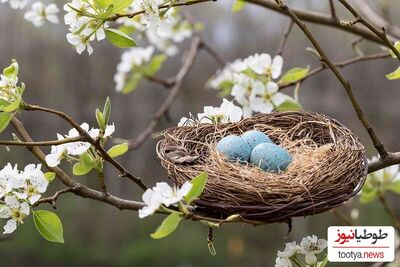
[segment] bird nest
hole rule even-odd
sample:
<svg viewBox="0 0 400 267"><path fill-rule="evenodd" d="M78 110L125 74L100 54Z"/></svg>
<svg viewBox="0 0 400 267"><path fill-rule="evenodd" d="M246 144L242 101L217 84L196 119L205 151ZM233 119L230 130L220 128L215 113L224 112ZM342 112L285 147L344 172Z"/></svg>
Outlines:
<svg viewBox="0 0 400 267"><path fill-rule="evenodd" d="M243 219L268 223L277 222L288 222L292 217L314 215L342 205L360 190L367 174L367 164L365 150L357 137L347 128L340 123L322 114L303 112L275 112L271 114L261 114L242 120L237 123L215 124L202 124L172 128L162 131L163 139L157 144L157 153L170 178L175 184L180 185L205 171L209 174L205 189L201 197L195 204L195 211L210 217L224 219L233 214L239 214ZM222 138L231 134L239 135L250 130L258 130L268 135L273 142L283 147L291 154L293 161L284 172L278 173L266 172L253 165L227 161L224 157L216 151L216 144Z"/></svg>

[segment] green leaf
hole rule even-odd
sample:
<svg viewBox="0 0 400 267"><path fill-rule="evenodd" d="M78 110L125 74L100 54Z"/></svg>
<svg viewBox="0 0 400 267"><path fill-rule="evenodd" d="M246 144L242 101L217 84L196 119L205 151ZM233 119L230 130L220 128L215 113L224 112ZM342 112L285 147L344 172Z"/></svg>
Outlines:
<svg viewBox="0 0 400 267"><path fill-rule="evenodd" d="M116 29L105 29L106 36L109 41L114 45L120 48L127 48L131 47L136 46L136 44L134 40L129 36L123 32Z"/></svg>
<svg viewBox="0 0 400 267"><path fill-rule="evenodd" d="M130 6L133 2L133 0L114 0L113 3L114 8L113 9L113 13L117 13L122 10Z"/></svg>
<svg viewBox="0 0 400 267"><path fill-rule="evenodd" d="M107 125L109 121L111 113L111 102L109 97L107 97L103 110L103 115L105 123L105 125Z"/></svg>
<svg viewBox="0 0 400 267"><path fill-rule="evenodd" d="M10 104L6 106L2 107L0 107L0 111L7 112L12 112L18 109L19 109L21 101L21 99L18 99L16 100Z"/></svg>
<svg viewBox="0 0 400 267"><path fill-rule="evenodd" d="M0 133L4 131L7 127L11 120L12 116L10 113L6 113L2 112L0 114Z"/></svg>
<svg viewBox="0 0 400 267"><path fill-rule="evenodd" d="M53 181L55 179L56 175L54 172L48 172L44 173L44 176L49 183Z"/></svg>
<svg viewBox="0 0 400 267"><path fill-rule="evenodd" d="M190 204L200 196L204 190L208 176L209 175L205 172L203 172L191 180L192 185L193 185L191 189L187 195L185 197L185 201L189 204Z"/></svg>
<svg viewBox="0 0 400 267"><path fill-rule="evenodd" d="M319 263L321 264L318 265L318 267L325 267L327 265L328 261L328 257L329 256L325 255L323 261Z"/></svg>
<svg viewBox="0 0 400 267"><path fill-rule="evenodd" d="M90 172L93 168L93 166L87 165L82 162L84 161L77 162L79 163L74 164L73 169L73 174L77 176L80 176L85 175Z"/></svg>
<svg viewBox="0 0 400 267"><path fill-rule="evenodd" d="M180 215L176 213L172 213L164 219L160 226L157 229L151 236L154 239L160 239L165 237L169 235L175 231L179 224L179 223L181 220L182 219Z"/></svg>
<svg viewBox="0 0 400 267"><path fill-rule="evenodd" d="M150 63L145 67L143 71L145 75L150 76L152 76L157 73L162 66L162 65L165 61L167 58L167 56L163 54L161 54L153 57Z"/></svg>
<svg viewBox="0 0 400 267"><path fill-rule="evenodd" d="M396 70L391 73L390 73L384 76L388 79L391 80L400 79L400 68L399 66Z"/></svg>
<svg viewBox="0 0 400 267"><path fill-rule="evenodd" d="M87 152L86 152L81 155L80 156L80 160L84 165L89 166L94 166L94 160L92 156Z"/></svg>
<svg viewBox="0 0 400 267"><path fill-rule="evenodd" d="M12 64L8 67L3 70L3 74L8 78L12 80L15 80L17 78L19 70L19 66L17 62L18 61L12 60Z"/></svg>
<svg viewBox="0 0 400 267"><path fill-rule="evenodd" d="M396 50L400 52L400 42L398 41L396 42L395 42L394 46L396 49ZM397 57L393 51L391 50L389 50L390 54L393 58L396 58Z"/></svg>
<svg viewBox="0 0 400 267"><path fill-rule="evenodd" d="M305 68L293 68L287 71L282 77L279 82L279 83L284 84L288 84L296 82L306 77L309 71L309 67Z"/></svg>
<svg viewBox="0 0 400 267"><path fill-rule="evenodd" d="M123 94L127 94L135 90L143 78L143 74L139 72L134 72L128 81L123 88L122 91Z"/></svg>
<svg viewBox="0 0 400 267"><path fill-rule="evenodd" d="M128 151L129 147L128 148L128 143L124 143L122 144L121 144L114 146L107 151L109 152L107 152L112 158L120 156L124 154Z"/></svg>
<svg viewBox="0 0 400 267"><path fill-rule="evenodd" d="M44 210L41 210L33 212L33 216L35 225L39 233L47 240L52 242L63 243L64 243L63 231L63 227L61 221L57 215L49 211Z"/></svg>
<svg viewBox="0 0 400 267"><path fill-rule="evenodd" d="M104 131L106 127L105 119L103 115L99 109L96 109L96 119L98 124L100 128L100 129Z"/></svg>
<svg viewBox="0 0 400 267"><path fill-rule="evenodd" d="M387 191L388 190L394 193L399 194L400 194L400 180L390 183L387 187Z"/></svg>
<svg viewBox="0 0 400 267"><path fill-rule="evenodd" d="M276 110L281 111L293 111L302 110L302 106L296 101L293 99L288 99L286 100L276 108Z"/></svg>
<svg viewBox="0 0 400 267"><path fill-rule="evenodd" d="M241 0L236 0L233 5L232 8L232 12L238 12L240 11L245 7L246 3L245 1Z"/></svg>
<svg viewBox="0 0 400 267"><path fill-rule="evenodd" d="M97 7L99 7L101 9L105 9L109 7L113 2L113 0L94 0L95 3Z"/></svg>
<svg viewBox="0 0 400 267"><path fill-rule="evenodd" d="M373 201L377 198L379 193L378 189L372 188L373 187L364 186L362 189L359 200L361 204L365 204L369 203Z"/></svg>

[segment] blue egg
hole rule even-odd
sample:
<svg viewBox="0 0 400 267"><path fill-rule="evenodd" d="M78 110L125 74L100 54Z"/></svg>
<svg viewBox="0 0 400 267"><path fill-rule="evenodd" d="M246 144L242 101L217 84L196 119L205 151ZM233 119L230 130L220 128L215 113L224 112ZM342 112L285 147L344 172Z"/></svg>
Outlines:
<svg viewBox="0 0 400 267"><path fill-rule="evenodd" d="M217 147L216 147L218 152L222 153L229 161L239 161L244 162L249 160L251 149L250 151L250 147L241 137L233 135L230 135L223 138L218 142Z"/></svg>
<svg viewBox="0 0 400 267"><path fill-rule="evenodd" d="M262 132L254 130L250 130L252 131L248 131L241 135L242 139L248 143L252 152L255 146L262 143L273 143L267 135Z"/></svg>
<svg viewBox="0 0 400 267"><path fill-rule="evenodd" d="M276 172L280 172L286 170L288 166L292 161L292 157L286 150L279 146L271 143L263 143L259 144L252 150L250 158L250 163L254 165L259 167L265 171Z"/></svg>

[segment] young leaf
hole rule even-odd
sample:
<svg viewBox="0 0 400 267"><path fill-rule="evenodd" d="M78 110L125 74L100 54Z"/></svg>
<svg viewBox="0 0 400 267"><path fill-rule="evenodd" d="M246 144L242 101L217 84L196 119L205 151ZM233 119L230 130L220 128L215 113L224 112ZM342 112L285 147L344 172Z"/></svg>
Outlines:
<svg viewBox="0 0 400 267"><path fill-rule="evenodd" d="M116 157L120 156L124 154L128 151L128 143L121 143L123 144L116 145L109 149L107 153L113 158Z"/></svg>
<svg viewBox="0 0 400 267"><path fill-rule="evenodd" d="M359 200L361 204L366 204L371 202L377 198L379 193L378 189L370 187L364 186L362 189Z"/></svg>
<svg viewBox="0 0 400 267"><path fill-rule="evenodd" d="M153 234L151 234L151 237L154 239L160 239L165 237L169 235L175 231L179 224L179 223L181 220L182 219L180 215L176 213L173 213L166 217L161 224Z"/></svg>
<svg viewBox="0 0 400 267"><path fill-rule="evenodd" d="M0 112L0 133L4 131L7 127L11 120L12 116L10 113L8 113Z"/></svg>
<svg viewBox="0 0 400 267"><path fill-rule="evenodd" d="M302 107L298 102L293 99L288 99L286 100L276 108L276 110L281 111L291 111L302 110Z"/></svg>
<svg viewBox="0 0 400 267"><path fill-rule="evenodd" d="M245 7L246 3L245 1L241 0L236 0L233 5L232 8L232 12L238 12L240 11Z"/></svg>
<svg viewBox="0 0 400 267"><path fill-rule="evenodd" d="M0 111L6 112L10 112L9 113L14 111L18 109L19 109L21 101L21 99L18 99L6 106L0 107Z"/></svg>
<svg viewBox="0 0 400 267"><path fill-rule="evenodd" d="M113 0L94 0L95 3L97 7L101 8L99 9L104 9L108 7L112 4Z"/></svg>
<svg viewBox="0 0 400 267"><path fill-rule="evenodd" d="M136 44L134 40L131 37L124 33L116 29L106 29L105 31L107 39L114 45L120 48L127 48L131 47L136 46Z"/></svg>
<svg viewBox="0 0 400 267"><path fill-rule="evenodd" d="M64 243L63 230L62 224L61 221L57 215L49 211L44 210L41 210L33 212L33 216L35 225L39 233L47 240L52 242L63 243Z"/></svg>
<svg viewBox="0 0 400 267"><path fill-rule="evenodd" d="M73 174L77 176L80 176L85 175L90 172L93 168L93 166L87 165L81 161L73 165Z"/></svg>
<svg viewBox="0 0 400 267"><path fill-rule="evenodd" d="M56 175L54 172L48 172L44 173L44 176L49 183L53 181L55 179Z"/></svg>
<svg viewBox="0 0 400 267"><path fill-rule="evenodd" d="M80 156L80 160L84 165L89 166L94 166L94 160L91 155L87 152L85 153Z"/></svg>
<svg viewBox="0 0 400 267"><path fill-rule="evenodd" d="M190 204L200 196L204 190L208 176L209 175L205 172L203 172L191 180L192 185L193 185L191 189L187 195L185 197L185 201L189 204Z"/></svg>
<svg viewBox="0 0 400 267"><path fill-rule="evenodd" d="M123 94L127 94L134 91L137 87L143 78L143 74L139 72L134 72L128 81L123 88L122 91Z"/></svg>
<svg viewBox="0 0 400 267"><path fill-rule="evenodd" d="M111 102L109 97L107 97L103 110L103 114L102 112L104 119L106 125L107 125L109 121L111 113Z"/></svg>
<svg viewBox="0 0 400 267"><path fill-rule="evenodd" d="M114 14L117 13L122 10L128 7L132 4L133 0L114 0L113 3L114 9L113 7L113 12Z"/></svg>
<svg viewBox="0 0 400 267"><path fill-rule="evenodd" d="M400 42L398 41L396 42L395 42L394 46L396 50L400 52ZM393 51L391 50L389 50L390 54L393 58L396 58L397 57Z"/></svg>
<svg viewBox="0 0 400 267"><path fill-rule="evenodd" d="M391 80L400 79L400 68L399 66L396 70L391 73L390 73L384 76L388 79Z"/></svg>
<svg viewBox="0 0 400 267"><path fill-rule="evenodd" d="M96 119L98 124L100 128L100 129L104 131L106 127L105 119L103 115L99 109L96 109Z"/></svg>
<svg viewBox="0 0 400 267"><path fill-rule="evenodd" d="M3 74L7 77L12 80L15 80L17 78L19 70L19 66L17 62L18 61L12 60L12 64L8 67L3 70Z"/></svg>
<svg viewBox="0 0 400 267"><path fill-rule="evenodd" d="M309 67L305 68L293 68L287 71L282 77L279 82L279 83L283 84L287 84L296 82L302 79L307 75L309 71Z"/></svg>
<svg viewBox="0 0 400 267"><path fill-rule="evenodd" d="M145 75L150 76L152 76L157 73L162 66L162 65L167 58L167 56L163 54L161 54L153 57L151 61L145 68L143 71Z"/></svg>
<svg viewBox="0 0 400 267"><path fill-rule="evenodd" d="M396 181L392 183L391 183L387 186L387 190L394 192L392 193L400 194L400 181Z"/></svg>

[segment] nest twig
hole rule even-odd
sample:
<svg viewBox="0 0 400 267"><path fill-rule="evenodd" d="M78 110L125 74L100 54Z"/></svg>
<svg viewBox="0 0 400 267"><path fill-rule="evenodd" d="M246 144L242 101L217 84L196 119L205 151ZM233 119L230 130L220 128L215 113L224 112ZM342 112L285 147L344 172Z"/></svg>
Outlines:
<svg viewBox="0 0 400 267"><path fill-rule="evenodd" d="M245 219L267 222L277 222L288 221L291 217L317 214L341 205L359 191L364 183L367 172L365 149L354 134L340 123L321 114L302 112L276 112L267 115L262 114L234 123L216 125L210 124L201 124L167 129L162 133L163 139L157 144L157 152L162 164L167 170L170 178L178 185L190 180L201 172L206 171L209 176L205 190L197 204L196 210L211 217L224 218L233 214L239 214ZM266 172L253 165L229 162L215 150L216 143L223 137L232 134L239 135L253 128L266 133L272 141L288 150L293 159L287 170L281 173Z"/></svg>

